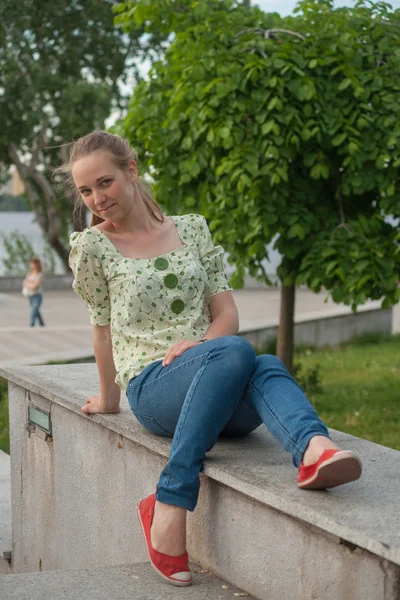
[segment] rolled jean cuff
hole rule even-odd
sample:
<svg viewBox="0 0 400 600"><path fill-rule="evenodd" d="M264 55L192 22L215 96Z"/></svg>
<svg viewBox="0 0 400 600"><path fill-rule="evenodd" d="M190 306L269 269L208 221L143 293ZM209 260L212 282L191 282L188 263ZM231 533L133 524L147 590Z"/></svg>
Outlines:
<svg viewBox="0 0 400 600"><path fill-rule="evenodd" d="M302 440L301 446L297 447L293 453L292 457L293 465L298 468L299 468L305 452L311 439L316 436L323 436L329 438L329 432L322 422L321 424L322 426L320 430L313 431L306 434Z"/></svg>
<svg viewBox="0 0 400 600"><path fill-rule="evenodd" d="M156 495L156 500L164 504L168 504L178 506L186 509L193 512L195 508L197 503L197 499L194 501L184 497L180 497L174 493L173 495L167 491L163 490L158 490L157 488Z"/></svg>

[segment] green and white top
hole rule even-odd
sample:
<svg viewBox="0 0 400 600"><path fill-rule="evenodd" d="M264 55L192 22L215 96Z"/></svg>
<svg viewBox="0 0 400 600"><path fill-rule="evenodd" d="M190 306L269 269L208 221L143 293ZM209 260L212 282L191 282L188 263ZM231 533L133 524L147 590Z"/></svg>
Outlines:
<svg viewBox="0 0 400 600"><path fill-rule="evenodd" d="M70 238L71 250L69 263L74 273L73 289L88 305L91 324L102 326L110 324L114 361L117 374L116 382L125 391L131 378L136 376L152 362L163 358L168 348L182 339L198 340L203 337L211 322L209 300L211 296L231 289L223 270L223 247L213 245L205 218L199 215L190 214L172 217L183 245L174 251L156 257L143 259L125 258L103 232L93 227L72 234Z"/></svg>

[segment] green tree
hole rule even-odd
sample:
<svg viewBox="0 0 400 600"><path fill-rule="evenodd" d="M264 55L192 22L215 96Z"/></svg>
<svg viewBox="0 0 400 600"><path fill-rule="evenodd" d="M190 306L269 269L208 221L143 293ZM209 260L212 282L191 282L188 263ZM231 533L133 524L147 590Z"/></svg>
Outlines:
<svg viewBox="0 0 400 600"><path fill-rule="evenodd" d="M20 233L18 229L12 231L7 235L0 233L0 241L2 242L5 252L5 256L1 259L3 264L4 270L6 275L26 275L30 259L34 256L38 255L28 238ZM48 243L46 242L43 253L43 263L44 269L47 274L54 274L55 270L55 258Z"/></svg>
<svg viewBox="0 0 400 600"><path fill-rule="evenodd" d="M124 108L125 102L118 83L128 77L130 70L135 77L136 59L156 54L165 39L157 33L143 37L143 29L137 28L128 36L114 26L113 2L108 0L59 0L53 3L42 0L30 0L17 4L7 0L2 0L0 7L0 112L1 116L0 139L0 169L4 177L10 165L14 164L25 186L27 200L45 237L59 256L67 269L68 254L67 234L72 212L72 198L58 191L50 179L54 167L65 161L67 156L66 147L53 147L65 144L95 128L102 128L112 109ZM75 214L74 229L82 229L85 225L85 214Z"/></svg>
<svg viewBox="0 0 400 600"><path fill-rule="evenodd" d="M348 304L355 308L369 299L382 299L385 308L399 301L397 282L400 269L399 228L387 216L400 217L399 169L400 163L400 14L387 4L358 1L353 8L334 9L329 0L300 1L296 16L284 18L229 0L159 0L140 0L121 5L119 20L127 30L145 24L146 30L174 34L163 61L155 63L148 78L135 89L127 117L120 128L140 150L145 166L155 179L158 200L172 212L200 211L207 217L216 242L223 244L236 268L232 284L241 287L245 272L269 283L262 263L267 256L266 245L279 233L276 246L283 257L278 273L282 284L281 325L277 354L292 367L293 316L296 285L304 284L314 291L329 290L334 301Z"/></svg>

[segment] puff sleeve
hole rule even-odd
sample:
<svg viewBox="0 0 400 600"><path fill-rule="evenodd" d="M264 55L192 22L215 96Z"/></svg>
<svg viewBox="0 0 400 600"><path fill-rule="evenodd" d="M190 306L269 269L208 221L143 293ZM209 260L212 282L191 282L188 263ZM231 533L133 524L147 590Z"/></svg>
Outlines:
<svg viewBox="0 0 400 600"><path fill-rule="evenodd" d="M231 291L224 269L223 259L224 255L224 250L221 245L214 246L206 220L203 216L200 216L198 228L198 240L201 262L207 274L210 293L210 296L226 291Z"/></svg>
<svg viewBox="0 0 400 600"><path fill-rule="evenodd" d="M88 229L81 232L75 232L70 235L70 243L71 249L69 259L69 264L74 274L73 289L86 303L89 309L90 321L92 325L98 325L102 326L110 324L111 318L110 302L107 282L104 276L98 251L96 247L98 243L96 239L96 235Z"/></svg>

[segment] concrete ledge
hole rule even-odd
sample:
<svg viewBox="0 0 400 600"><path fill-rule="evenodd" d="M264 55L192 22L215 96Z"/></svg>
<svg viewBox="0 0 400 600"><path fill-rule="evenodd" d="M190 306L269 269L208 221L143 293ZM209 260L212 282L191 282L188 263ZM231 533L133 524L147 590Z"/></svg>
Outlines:
<svg viewBox="0 0 400 600"><path fill-rule="evenodd" d="M44 573L19 575L11 575L1 579L1 600L149 600L180 599L184 597L193 600L207 600L211 599L230 600L246 595L248 600L254 599L200 568L192 564L193 574L193 585L183 590L172 586L165 582L154 572L149 563L116 567L81 570L56 571Z"/></svg>
<svg viewBox="0 0 400 600"><path fill-rule="evenodd" d="M236 586L265 600L284 600L322 598L326 600L396 600L400 593L400 452L337 432L331 432L342 447L354 449L362 458L365 473L360 481L328 491L308 492L296 489L296 474L289 457L262 426L245 439L220 441L210 453L205 464L198 507L189 520L189 551L193 560ZM10 400L13 518L13 572L114 565L147 559L135 513L136 501L152 491L169 452L170 441L147 433L136 422L124 399L121 414L86 417L79 410L85 398L98 390L96 365L59 365L0 370L0 374L11 379ZM30 403L51 413L53 436L47 436L37 428L27 427L27 407Z"/></svg>
<svg viewBox="0 0 400 600"><path fill-rule="evenodd" d="M376 306L372 307L369 305L362 307L355 313L341 306L332 310L315 312L296 318L294 329L294 340L296 345L305 344L321 347L328 346L332 347L337 346L353 338L358 337L366 333L377 333L390 335L392 331L392 309L382 310L380 304L376 302ZM257 327L241 327L239 334L258 348L262 348L265 343L277 337L279 323L274 320L269 322L264 321L257 324Z"/></svg>

